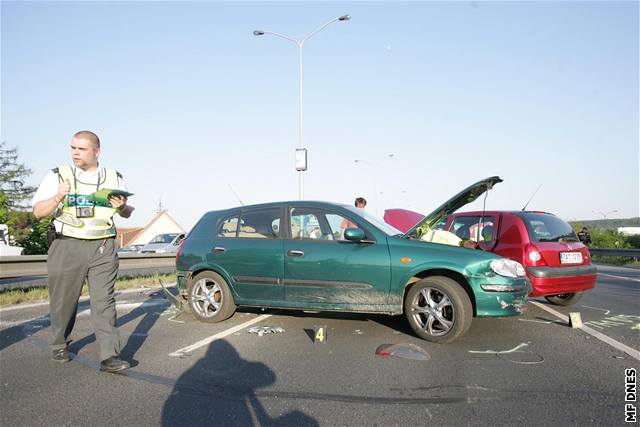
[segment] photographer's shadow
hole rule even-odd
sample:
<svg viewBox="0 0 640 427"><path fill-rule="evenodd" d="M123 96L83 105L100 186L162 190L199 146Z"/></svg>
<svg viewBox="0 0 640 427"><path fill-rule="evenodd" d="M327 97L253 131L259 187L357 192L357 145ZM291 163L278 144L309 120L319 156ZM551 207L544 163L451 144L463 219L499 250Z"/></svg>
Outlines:
<svg viewBox="0 0 640 427"><path fill-rule="evenodd" d="M263 363L247 361L241 358L235 348L225 340L217 340L210 345L205 356L186 372L178 378L170 396L164 404L161 424L165 426L186 425L249 425L272 426L319 426L318 422L300 411L295 410L276 418L270 417L257 397L256 392L258 388L266 387L274 383L276 379L275 373Z"/></svg>

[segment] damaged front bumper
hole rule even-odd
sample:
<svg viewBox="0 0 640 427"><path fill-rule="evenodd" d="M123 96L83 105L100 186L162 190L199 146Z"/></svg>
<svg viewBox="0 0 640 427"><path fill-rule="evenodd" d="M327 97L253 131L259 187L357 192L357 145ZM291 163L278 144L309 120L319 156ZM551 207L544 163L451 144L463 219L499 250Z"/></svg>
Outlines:
<svg viewBox="0 0 640 427"><path fill-rule="evenodd" d="M470 275L469 280L472 286L476 291L476 312L478 317L488 317L511 316L522 314L526 310L527 300L527 296L530 292L531 285L529 281L526 277L518 278L509 278L498 275L480 274L471 276Z"/></svg>

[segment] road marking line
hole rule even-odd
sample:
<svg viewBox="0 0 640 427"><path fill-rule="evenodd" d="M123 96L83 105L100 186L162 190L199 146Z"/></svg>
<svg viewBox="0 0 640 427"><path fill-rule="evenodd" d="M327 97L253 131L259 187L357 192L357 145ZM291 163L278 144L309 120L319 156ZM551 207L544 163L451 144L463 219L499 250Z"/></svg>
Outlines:
<svg viewBox="0 0 640 427"><path fill-rule="evenodd" d="M191 345L177 350L169 354L169 356L182 356L208 344L219 339L223 338L249 326L255 323L257 323L273 315L270 314L263 314L253 319L231 328L209 337L195 343Z"/></svg>
<svg viewBox="0 0 640 427"><path fill-rule="evenodd" d="M607 315L610 313L610 310L593 307L587 306L582 305L582 307L589 308L596 310L604 311L606 316Z"/></svg>
<svg viewBox="0 0 640 427"><path fill-rule="evenodd" d="M628 280L640 282L640 279L633 278L629 277L613 275L604 273L598 273L599 275L611 277L615 278Z"/></svg>
<svg viewBox="0 0 640 427"><path fill-rule="evenodd" d="M46 305L50 305L48 300L43 302L24 304L19 304L8 307L0 308L0 313L8 311L38 307ZM158 286L154 287L134 288L130 289L120 290L115 290L116 296L125 294L134 293L140 293L144 291L160 291L163 289ZM89 296L83 296L79 298L79 302L83 302L89 300ZM175 286L177 282L173 282L166 285L168 287Z"/></svg>
<svg viewBox="0 0 640 427"><path fill-rule="evenodd" d="M580 329L600 340L625 353L635 358L635 359L640 360L640 351L636 350L597 331L585 325L578 329ZM529 302L554 315L567 323L570 319L565 315L540 303L533 301L529 301Z"/></svg>

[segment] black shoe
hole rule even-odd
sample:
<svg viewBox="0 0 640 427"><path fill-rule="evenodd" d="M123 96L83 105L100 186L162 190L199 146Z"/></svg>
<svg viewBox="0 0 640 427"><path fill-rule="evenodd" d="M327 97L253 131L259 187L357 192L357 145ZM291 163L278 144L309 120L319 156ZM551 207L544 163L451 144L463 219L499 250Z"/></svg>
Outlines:
<svg viewBox="0 0 640 427"><path fill-rule="evenodd" d="M120 371L128 369L131 365L127 362L122 360L117 356L112 356L100 362L100 370L104 372L111 372L111 373Z"/></svg>
<svg viewBox="0 0 640 427"><path fill-rule="evenodd" d="M61 349L57 349L52 351L52 360L56 361L57 362L69 362L71 359L68 351L66 347Z"/></svg>

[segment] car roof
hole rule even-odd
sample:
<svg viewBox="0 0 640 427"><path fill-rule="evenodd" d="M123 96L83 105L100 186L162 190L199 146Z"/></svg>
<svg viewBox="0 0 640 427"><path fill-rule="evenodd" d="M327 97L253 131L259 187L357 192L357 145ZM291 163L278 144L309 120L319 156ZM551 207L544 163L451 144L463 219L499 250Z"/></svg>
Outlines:
<svg viewBox="0 0 640 427"><path fill-rule="evenodd" d="M481 214L487 215L505 213L517 215L518 214L534 213L538 214L542 214L555 215L549 212L541 211L536 211L530 210L532 211L512 210L487 210L483 211L478 211L456 212L450 216L471 215L483 215Z"/></svg>
<svg viewBox="0 0 640 427"><path fill-rule="evenodd" d="M238 206L219 210L213 210L206 213L209 214L216 214L239 209L247 210L248 209L261 208L276 207L281 206L287 204L294 204L300 206L309 206L332 207L348 208L352 206L347 204L323 201L303 200L293 200L291 201L283 201L263 203L259 204L247 205Z"/></svg>

